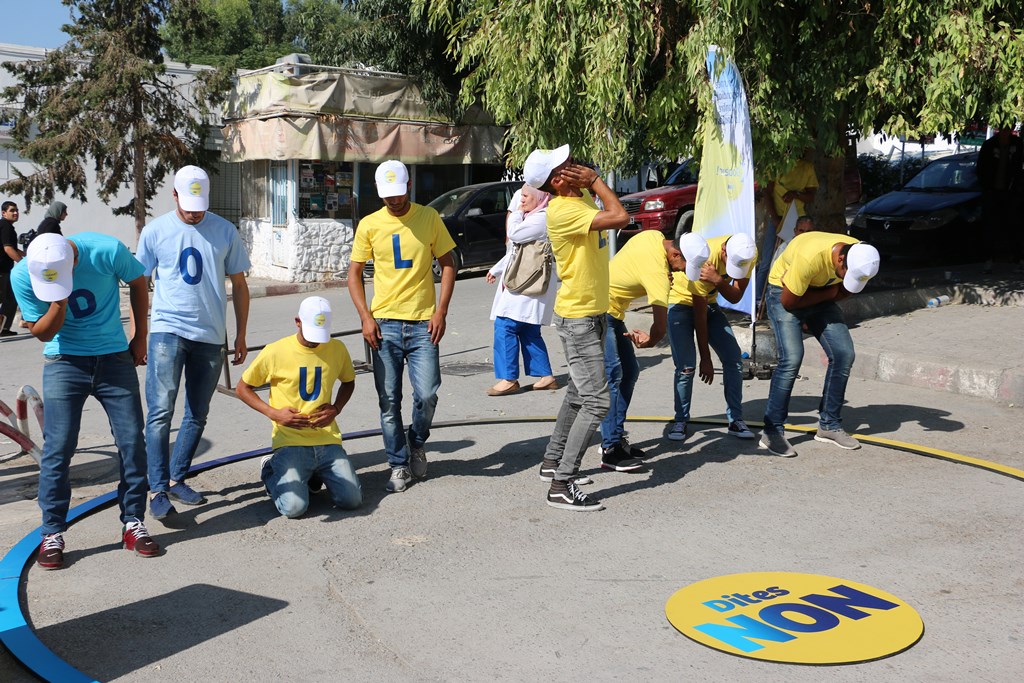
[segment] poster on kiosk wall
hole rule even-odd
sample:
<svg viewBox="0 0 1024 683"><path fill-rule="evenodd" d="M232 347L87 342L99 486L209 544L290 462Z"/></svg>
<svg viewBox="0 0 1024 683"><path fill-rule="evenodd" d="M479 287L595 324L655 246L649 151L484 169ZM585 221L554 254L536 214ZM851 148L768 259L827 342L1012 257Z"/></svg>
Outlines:
<svg viewBox="0 0 1024 683"><path fill-rule="evenodd" d="M706 65L713 93L712 113L705 122L705 135L700 167L693 230L708 239L723 235L744 232L755 240L754 183L748 105L741 75L732 60L724 55L716 45L710 45ZM753 315L755 310L755 287L749 285L739 303L732 304L719 295L718 305Z"/></svg>

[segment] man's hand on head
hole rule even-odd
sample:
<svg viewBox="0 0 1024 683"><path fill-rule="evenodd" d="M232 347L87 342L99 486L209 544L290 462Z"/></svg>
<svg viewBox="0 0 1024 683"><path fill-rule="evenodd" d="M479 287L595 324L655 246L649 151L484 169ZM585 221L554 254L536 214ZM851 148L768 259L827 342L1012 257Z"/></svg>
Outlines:
<svg viewBox="0 0 1024 683"><path fill-rule="evenodd" d="M590 188L599 177L595 170L579 164L571 163L559 173L570 185L579 189Z"/></svg>

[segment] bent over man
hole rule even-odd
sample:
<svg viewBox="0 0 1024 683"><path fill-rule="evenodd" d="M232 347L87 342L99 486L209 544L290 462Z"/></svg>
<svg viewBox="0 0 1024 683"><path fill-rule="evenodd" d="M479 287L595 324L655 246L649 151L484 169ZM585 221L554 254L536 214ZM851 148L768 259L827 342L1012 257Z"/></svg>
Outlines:
<svg viewBox="0 0 1024 683"><path fill-rule="evenodd" d="M146 360L148 289L143 266L132 256L127 247L111 236L84 232L67 239L54 232L37 236L30 244L26 256L12 271L12 284L30 333L45 343L43 375L44 423L38 499L42 514L42 542L36 562L43 570L63 567L64 538L71 495L70 464L76 449L84 404L90 395L97 399L107 415L120 461L120 479L117 490L123 547L143 557L154 557L161 551L143 524L146 505L146 460L139 383L135 368ZM134 333L128 342L121 324L119 281L128 282Z"/></svg>
<svg viewBox="0 0 1024 683"><path fill-rule="evenodd" d="M847 383L855 355L852 339L837 302L863 290L867 282L878 273L879 252L872 246L845 235L822 232L810 232L795 237L770 270L766 297L767 309L775 337L779 363L772 378L765 410L764 425L760 445L776 455L794 458L796 452L783 433L793 386L803 358L803 325L819 341L829 360L819 411L819 425L814 440L833 444L845 449L857 449L861 445L842 429L841 414Z"/></svg>

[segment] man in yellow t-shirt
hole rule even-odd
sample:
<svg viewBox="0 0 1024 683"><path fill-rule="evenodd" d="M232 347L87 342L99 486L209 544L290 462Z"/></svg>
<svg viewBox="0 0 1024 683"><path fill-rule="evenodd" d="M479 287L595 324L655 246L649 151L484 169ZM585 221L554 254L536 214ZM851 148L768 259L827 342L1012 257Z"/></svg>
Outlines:
<svg viewBox="0 0 1024 683"><path fill-rule="evenodd" d="M837 302L863 290L867 282L877 274L880 259L877 250L872 246L845 235L823 232L810 232L794 237L769 272L766 306L776 341L779 363L773 375L765 409L764 426L760 445L776 455L791 458L797 454L783 433L793 386L803 358L803 327L819 341L829 360L819 411L819 425L814 439L850 450L859 448L859 443L842 429L841 414L846 387L855 354L851 336Z"/></svg>
<svg viewBox="0 0 1024 683"><path fill-rule="evenodd" d="M813 165L813 150L809 148L804 150L803 156L785 173L777 178L769 184L767 195L768 215L768 223L760 253L768 255L774 254L780 237L778 231L791 203L793 203L798 217L806 216L806 205L813 202L819 183ZM766 278L772 262L766 258L759 263L756 272L756 292L760 295L764 290Z"/></svg>
<svg viewBox="0 0 1024 683"><path fill-rule="evenodd" d="M540 477L551 484L547 497L548 505L561 509L588 511L604 509L600 502L583 494L577 484L578 470L589 441L609 409L609 391L603 357L609 287L607 241L602 231L619 229L628 223L628 215L615 194L594 170L573 162L568 144L553 150L534 150L524 163L524 180L529 185L553 194L547 208L547 228L561 283L555 302L553 321L563 346L569 370L568 388L541 466ZM605 208L598 209L591 197L591 191L599 197Z"/></svg>
<svg viewBox="0 0 1024 683"><path fill-rule="evenodd" d="M686 441L696 357L694 336L700 353L700 364L696 369L702 382L711 384L714 374L708 344L715 350L722 365L725 398L727 405L728 433L739 438L752 439L754 435L744 422L742 408L742 365L740 349L728 320L717 304L718 293L734 305L742 299L757 258L757 251L753 239L744 233L714 237L707 241L708 258L699 271L697 278L679 277L675 279L669 298L669 337L675 369L674 378L674 420L668 425L665 436L671 441Z"/></svg>
<svg viewBox="0 0 1024 683"><path fill-rule="evenodd" d="M427 461L424 446L429 437L440 385L439 344L444 334L449 303L453 292L456 272L451 251L456 246L435 209L410 202L408 189L409 175L404 163L392 160L381 163L375 174L377 189L386 206L361 220L355 234L348 279L348 289L361 320L363 337L371 347L374 377L380 405L383 441L392 473L385 489L389 492L403 492L413 478L422 479L427 475ZM407 434L403 426L401 411L403 371L407 362L414 397L411 423ZM374 260L374 294L371 306L367 307L363 279L365 262ZM435 306L435 291L431 263L436 258L442 269L440 297Z"/></svg>
<svg viewBox="0 0 1024 683"><path fill-rule="evenodd" d="M687 260L680 244L672 240L666 240L660 231L643 231L630 239L611 261L609 269L609 307L607 317L608 329L605 346L605 365L610 387L610 410L601 424L601 467L611 471L631 472L643 469L643 451L629 444L625 436L624 424L640 369L634 349L654 347L666 333L668 298L673 279L672 272L684 271L691 261L698 272L700 263ZM624 321L626 311L631 303L642 295L653 308L653 319L650 331L628 330ZM702 238L691 233L692 237L683 241L698 240L697 250L705 246ZM690 257L697 253L690 250Z"/></svg>
<svg viewBox="0 0 1024 683"><path fill-rule="evenodd" d="M361 505L361 488L356 474L342 446L342 438L336 419L353 394L355 376L351 359L344 344L330 337L331 307L325 298L314 296L302 301L295 322L298 332L265 347L246 370L236 388L236 395L248 405L273 421L272 440L273 455L262 458L261 477L278 511L289 519L301 516L308 508L310 491L325 485L334 505L343 509L355 509ZM269 404L255 393L255 387L270 384ZM331 399L335 382L341 382L336 398Z"/></svg>

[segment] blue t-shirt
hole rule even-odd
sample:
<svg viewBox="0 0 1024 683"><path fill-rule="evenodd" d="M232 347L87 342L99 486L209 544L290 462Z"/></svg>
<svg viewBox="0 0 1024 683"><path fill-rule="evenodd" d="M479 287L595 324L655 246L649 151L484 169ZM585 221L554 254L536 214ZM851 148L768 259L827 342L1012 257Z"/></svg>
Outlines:
<svg viewBox="0 0 1024 683"><path fill-rule="evenodd" d="M121 321L119 281L131 282L144 274L144 267L133 256L125 245L113 237L96 233L81 233L68 238L78 248L78 260L73 270L72 291L69 297L64 324L54 338L45 345L44 354L62 354L84 356L94 356L125 351L128 345ZM35 323L49 310L50 303L39 300L33 292L27 266L27 259L21 259L12 271L12 285L24 320Z"/></svg>
<svg viewBox="0 0 1024 683"><path fill-rule="evenodd" d="M226 337L226 310L227 300L225 277L250 269L250 262L243 243L235 226L221 217L209 212L199 224L194 226L184 223L173 210L153 220L141 232L136 256L145 267L147 276L155 273L154 294L151 315L150 332L172 333L187 339L204 343L223 344Z"/></svg>

